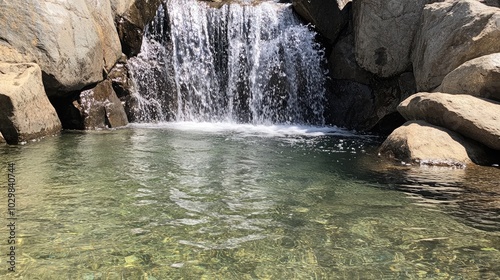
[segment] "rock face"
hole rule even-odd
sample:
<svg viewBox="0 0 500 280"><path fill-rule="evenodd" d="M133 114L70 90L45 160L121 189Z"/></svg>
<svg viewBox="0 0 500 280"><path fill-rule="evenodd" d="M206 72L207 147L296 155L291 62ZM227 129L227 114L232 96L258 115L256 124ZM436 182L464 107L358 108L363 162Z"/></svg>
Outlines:
<svg viewBox="0 0 500 280"><path fill-rule="evenodd" d="M56 91L69 91L78 90L89 84L95 83L103 79L103 69L109 69L119 57L119 46L110 17L109 0L73 0L47 1L30 0L26 1L0 1L0 49L13 49L13 52L1 52L0 61L11 62L35 62L42 68L44 85L49 92Z"/></svg>
<svg viewBox="0 0 500 280"><path fill-rule="evenodd" d="M115 26L112 9L111 8L110 0L85 0L90 11L96 23L97 30L103 49L103 56L105 69L108 71L112 69L116 62L121 56L121 46L117 31Z"/></svg>
<svg viewBox="0 0 500 280"><path fill-rule="evenodd" d="M0 131L8 144L17 144L22 142L57 133L61 130L61 124L58 118L55 110L50 103L45 93L42 83L42 74L38 65L30 63L20 64L0 63Z"/></svg>
<svg viewBox="0 0 500 280"><path fill-rule="evenodd" d="M348 18L348 7L345 6L352 0L317 0L313 1L303 0L293 0L293 6L296 12L308 22L313 24L322 35L327 38L330 44L334 42L342 29L347 24Z"/></svg>
<svg viewBox="0 0 500 280"><path fill-rule="evenodd" d="M407 120L424 120L429 123L443 127L457 132L464 136L471 138L495 150L500 150L500 103L468 95L456 95L440 93L418 93L408 98L399 105L398 110Z"/></svg>
<svg viewBox="0 0 500 280"><path fill-rule="evenodd" d="M458 0L456 1L447 1L426 5L423 12L420 28L416 36L415 48L412 55L413 67L419 91L429 91L439 86L445 76L466 61L485 55L500 52L500 9L488 6L473 0Z"/></svg>
<svg viewBox="0 0 500 280"><path fill-rule="evenodd" d="M127 125L128 121L123 107L112 87L112 83L108 78L91 89L85 90L78 94L76 98L57 99L54 103L60 117L63 121L63 127L67 129L84 129L89 130L96 129L113 128Z"/></svg>
<svg viewBox="0 0 500 280"><path fill-rule="evenodd" d="M489 55L483 56L469 61L463 64L444 77L443 81L436 91L457 94L466 94L500 101L500 53L496 53Z"/></svg>
<svg viewBox="0 0 500 280"><path fill-rule="evenodd" d="M122 47L123 53L130 57L137 55L140 51L141 47L144 28L148 22L152 20L156 14L158 8L161 4L163 0L111 0L112 9L115 13L115 19Z"/></svg>
<svg viewBox="0 0 500 280"><path fill-rule="evenodd" d="M105 80L92 89L83 91L80 95L79 103L80 107L79 108L82 115L85 129L91 129L111 127L110 128L123 126L128 124L127 117L123 107L112 87L111 81Z"/></svg>
<svg viewBox="0 0 500 280"><path fill-rule="evenodd" d="M463 167L472 162L480 162L487 156L480 146L467 140L458 134L449 130L432 125L422 121L410 121L397 129L387 138L380 148L379 152L382 156L408 163L424 165L451 166Z"/></svg>
<svg viewBox="0 0 500 280"><path fill-rule="evenodd" d="M389 77L400 74L411 68L410 52L415 33L416 33L423 7L427 0L415 0L411 1L389 0L385 1L371 0L361 0L353 2L353 9L356 59L361 67L381 77Z"/></svg>
<svg viewBox="0 0 500 280"><path fill-rule="evenodd" d="M412 94L416 93L416 88L413 73L409 72L390 78L380 78L360 67L356 61L354 49L354 36L350 24L340 36L334 46L329 58L329 74L332 79L332 85L328 91L332 93L328 97L328 114L326 118L330 123L356 130L372 130L380 133L387 134L403 123L404 119L396 112L398 104Z"/></svg>
<svg viewBox="0 0 500 280"><path fill-rule="evenodd" d="M341 36L335 44L328 60L330 75L332 78L342 80L349 80L368 85L373 77L373 74L360 67L356 60L354 49L354 35L351 33L344 36Z"/></svg>

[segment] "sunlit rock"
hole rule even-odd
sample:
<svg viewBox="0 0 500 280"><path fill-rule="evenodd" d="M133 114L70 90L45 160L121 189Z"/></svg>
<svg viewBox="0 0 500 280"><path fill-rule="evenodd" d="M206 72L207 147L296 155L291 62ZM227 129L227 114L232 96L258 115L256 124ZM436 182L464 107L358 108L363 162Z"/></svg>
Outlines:
<svg viewBox="0 0 500 280"><path fill-rule="evenodd" d="M429 91L439 86L446 75L465 62L484 55L500 52L500 9L484 5L478 1L468 0L438 2L425 6L419 31L416 36L415 45L412 55L413 69L415 74L417 85L419 91Z"/></svg>
<svg viewBox="0 0 500 280"><path fill-rule="evenodd" d="M398 107L398 111L408 120L424 120L429 123L443 127L457 132L464 136L471 138L495 150L500 150L500 103L468 95L456 95L441 93L418 93L404 100Z"/></svg>
<svg viewBox="0 0 500 280"><path fill-rule="evenodd" d="M120 54L120 47L114 26L111 20L111 12L108 0L84 0L38 1L31 0L27 1L0 1L0 50L9 49L14 51L0 52L0 61L13 62L36 62L42 70L44 86L49 90L48 94L58 91L65 92L77 90L103 79L103 69L110 69Z"/></svg>
<svg viewBox="0 0 500 280"><path fill-rule="evenodd" d="M500 53L496 53L476 58L464 63L447 75L444 78L441 84L436 90L438 92L442 92L454 94L466 94L500 101Z"/></svg>
<svg viewBox="0 0 500 280"><path fill-rule="evenodd" d="M408 1L392 0L388 1L370 0L353 1L354 30L356 59L361 67L381 77L389 77L400 74L411 68L410 52L423 8L428 0L416 0Z"/></svg>
<svg viewBox="0 0 500 280"><path fill-rule="evenodd" d="M42 74L38 65L34 64L20 64L0 63L0 131L8 144L16 144L54 134L60 131L61 125L55 110L50 103L45 93L42 83Z"/></svg>
<svg viewBox="0 0 500 280"><path fill-rule="evenodd" d="M481 146L469 141L455 132L429 124L423 121L411 121L406 123L391 133L381 146L379 152L382 156L405 163L411 164L428 165L447 166L464 167L473 162L483 163L487 157Z"/></svg>

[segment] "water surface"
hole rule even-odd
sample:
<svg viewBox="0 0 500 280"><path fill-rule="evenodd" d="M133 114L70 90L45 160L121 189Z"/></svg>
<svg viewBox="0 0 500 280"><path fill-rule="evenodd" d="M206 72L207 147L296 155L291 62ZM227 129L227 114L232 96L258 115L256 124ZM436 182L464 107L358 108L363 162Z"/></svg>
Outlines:
<svg viewBox="0 0 500 280"><path fill-rule="evenodd" d="M248 126L221 124L170 123L158 125L137 125L118 130L95 132L69 132L22 146L0 146L1 174L6 174L8 161L17 164L18 226L17 273L8 275L3 260L0 279L40 279L417 279L494 279L500 277L499 192L496 188L498 169L477 170L392 168L377 159L374 147L378 144L376 137L359 135L333 128L289 126ZM8 236L6 228L0 227L0 236ZM7 252L7 245L2 242L1 253Z"/></svg>

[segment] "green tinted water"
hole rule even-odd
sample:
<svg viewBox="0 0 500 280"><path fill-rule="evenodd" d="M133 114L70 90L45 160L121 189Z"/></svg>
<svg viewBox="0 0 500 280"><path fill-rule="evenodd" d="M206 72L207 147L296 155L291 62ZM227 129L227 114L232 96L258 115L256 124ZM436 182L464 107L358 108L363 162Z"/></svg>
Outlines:
<svg viewBox="0 0 500 280"><path fill-rule="evenodd" d="M2 263L0 273L1 279L419 279L494 279L500 277L500 235L494 206L482 207L481 200L463 196L465 192L462 179L456 180L457 171L442 169L437 173L446 183L435 185L421 182L427 175L411 179L401 177L409 170L399 171L367 167L377 160L372 151L373 141L365 138L342 136L317 136L271 137L244 135L234 132L211 133L161 128L134 127L117 131L85 133L68 133L23 146L0 146L1 183L5 187L8 162L16 162L17 193L17 261L15 273L7 273L7 228L0 227ZM487 209L470 217L459 211L463 205L477 205L476 209ZM6 189L0 207L6 213Z"/></svg>

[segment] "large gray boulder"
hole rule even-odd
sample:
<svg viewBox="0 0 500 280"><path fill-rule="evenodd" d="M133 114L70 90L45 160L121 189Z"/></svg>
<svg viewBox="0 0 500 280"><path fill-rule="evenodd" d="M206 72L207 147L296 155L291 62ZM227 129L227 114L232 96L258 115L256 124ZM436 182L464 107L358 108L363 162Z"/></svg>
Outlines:
<svg viewBox="0 0 500 280"><path fill-rule="evenodd" d="M456 94L466 94L500 101L500 52L476 58L466 62L445 76L440 86L435 91Z"/></svg>
<svg viewBox="0 0 500 280"><path fill-rule="evenodd" d="M61 0L57 1L41 0L29 0L25 1L0 1L0 49L11 51L0 53L0 61L9 62L36 62L43 71L43 80L49 94L58 91L64 92L78 90L90 84L95 83L103 79L103 69L110 69L119 56L120 51L115 28L110 20L111 14L109 0Z"/></svg>
<svg viewBox="0 0 500 280"><path fill-rule="evenodd" d="M480 145L466 139L457 133L440 127L429 124L423 121L410 121L392 132L380 147L379 152L381 156L411 164L426 165L464 167L473 162L480 163L487 162L487 155Z"/></svg>
<svg viewBox="0 0 500 280"><path fill-rule="evenodd" d="M414 0L410 1L392 0L383 1L375 0L355 0L353 3L353 9L356 59L361 67L381 77L389 77L397 75L411 68L410 52L413 40L418 28L418 25L423 8L427 0Z"/></svg>
<svg viewBox="0 0 500 280"><path fill-rule="evenodd" d="M42 82L42 74L38 65L30 63L20 64L0 63L0 131L8 144L16 144L54 134L61 130L61 124L55 110L49 101L45 92Z"/></svg>
<svg viewBox="0 0 500 280"><path fill-rule="evenodd" d="M106 71L110 71L122 54L121 50L121 46L114 20L114 14L111 7L110 0L85 0L90 12L94 19L99 37L102 43L104 64Z"/></svg>
<svg viewBox="0 0 500 280"><path fill-rule="evenodd" d="M398 107L398 111L408 120L424 120L429 123L455 131L462 135L475 140L495 150L500 150L500 103L468 95L457 95L441 93L425 93L414 94L402 102Z"/></svg>
<svg viewBox="0 0 500 280"><path fill-rule="evenodd" d="M322 35L327 38L330 44L333 44L343 27L347 24L349 16L347 7L345 6L352 0L317 0L313 1L307 0L292 0L294 10L303 18L308 22L313 24Z"/></svg>
<svg viewBox="0 0 500 280"><path fill-rule="evenodd" d="M500 52L500 9L488 6L473 0L457 0L455 1L447 1L426 5L423 13L419 31L416 36L415 47L412 55L413 67L419 91L429 91L439 86L446 75L466 61L488 54Z"/></svg>

